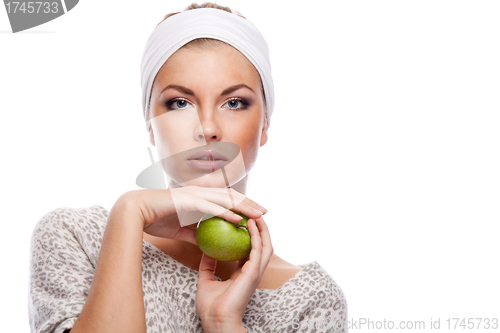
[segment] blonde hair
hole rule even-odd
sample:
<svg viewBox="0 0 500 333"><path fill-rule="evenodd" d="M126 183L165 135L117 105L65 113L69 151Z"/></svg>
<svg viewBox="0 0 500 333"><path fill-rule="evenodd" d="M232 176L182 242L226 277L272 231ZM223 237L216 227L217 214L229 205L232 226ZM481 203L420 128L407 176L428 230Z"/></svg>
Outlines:
<svg viewBox="0 0 500 333"><path fill-rule="evenodd" d="M205 49L216 46L233 46L221 40L210 38L197 38L192 40L181 47L181 48L188 47L196 47ZM184 11L192 10L202 8L213 8L226 11L230 13L234 14L246 19L242 14L226 6L223 6L215 3L209 2L205 2L200 5L196 3L193 3L185 8ZM261 77L256 68L255 70L260 77L261 89L265 108L267 108L266 98ZM165 15L161 22L158 23L157 26L170 17L177 14L182 12L173 12ZM264 112L265 118L265 124L268 124L267 111Z"/></svg>
<svg viewBox="0 0 500 333"><path fill-rule="evenodd" d="M198 4L197 3L193 3L185 8L183 11L191 10L201 8L213 8L226 11L237 15L245 19L246 19L242 14L236 11L233 11L231 8L214 3L210 2L206 2L198 6ZM158 25L170 16L181 13L179 12L173 12L175 13L170 13L166 15L163 19Z"/></svg>

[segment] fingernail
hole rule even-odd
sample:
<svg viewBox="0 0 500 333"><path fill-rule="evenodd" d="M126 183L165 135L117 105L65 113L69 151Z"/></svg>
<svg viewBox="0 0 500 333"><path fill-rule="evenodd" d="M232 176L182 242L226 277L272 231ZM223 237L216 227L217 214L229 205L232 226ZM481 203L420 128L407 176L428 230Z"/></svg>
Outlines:
<svg viewBox="0 0 500 333"><path fill-rule="evenodd" d="M263 213L263 212L257 209L253 208L255 212L259 214L260 215L264 214Z"/></svg>
<svg viewBox="0 0 500 333"><path fill-rule="evenodd" d="M233 214L235 213L232 214L239 220L243 219L243 217L237 214Z"/></svg>

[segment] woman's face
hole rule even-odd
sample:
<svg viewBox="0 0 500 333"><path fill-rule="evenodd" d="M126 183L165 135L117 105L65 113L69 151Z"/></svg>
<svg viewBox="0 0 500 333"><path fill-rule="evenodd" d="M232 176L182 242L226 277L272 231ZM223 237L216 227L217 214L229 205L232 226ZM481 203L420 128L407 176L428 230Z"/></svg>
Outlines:
<svg viewBox="0 0 500 333"><path fill-rule="evenodd" d="M151 125L150 139L152 144L156 146L163 168L176 186L193 185L211 187L220 187L231 186L247 175L256 161L259 147L267 142L267 125L265 125L265 109L259 74L247 58L231 46L225 45L218 45L205 49L194 46L184 47L175 52L166 62L157 74L152 88L150 105ZM208 155L212 153L212 157L191 156L196 153ZM218 152L223 156L213 156Z"/></svg>

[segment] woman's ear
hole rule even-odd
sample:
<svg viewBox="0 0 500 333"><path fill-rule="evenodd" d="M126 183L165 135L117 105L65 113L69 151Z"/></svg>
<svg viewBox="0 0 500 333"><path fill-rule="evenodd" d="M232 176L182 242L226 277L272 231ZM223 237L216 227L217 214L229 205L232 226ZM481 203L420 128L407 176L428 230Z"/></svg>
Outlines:
<svg viewBox="0 0 500 333"><path fill-rule="evenodd" d="M153 130L151 127L149 132L150 136L150 143L154 146L155 146L154 135Z"/></svg>
<svg viewBox="0 0 500 333"><path fill-rule="evenodd" d="M268 139L268 135L267 131L269 126L268 125L266 120L262 130L261 137L260 146L262 146L266 143Z"/></svg>

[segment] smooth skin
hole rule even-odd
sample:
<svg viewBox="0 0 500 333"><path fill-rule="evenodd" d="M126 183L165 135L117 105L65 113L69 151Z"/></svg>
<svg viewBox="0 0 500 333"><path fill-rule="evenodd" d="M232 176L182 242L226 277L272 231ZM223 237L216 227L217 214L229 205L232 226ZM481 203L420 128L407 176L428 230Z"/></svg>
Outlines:
<svg viewBox="0 0 500 333"><path fill-rule="evenodd" d="M245 332L242 323L243 314L255 288L276 289L301 269L284 261L274 254L269 231L263 217L267 210L254 201L234 189L215 187L216 181L210 174L181 187L171 183L168 190L137 190L126 192L118 198L110 211L94 277L86 303L71 332L146 332L146 327L142 283L142 240L146 240L182 264L200 271L195 306L205 332ZM218 46L211 49L182 48L172 55L159 72L152 89L151 110L154 117L171 112L171 121L162 123L150 137L152 143L165 156L215 141L235 142L240 147L246 174L250 171L257 158L258 148L267 142L267 126L264 116L264 105L258 74L251 64L241 53L229 46ZM196 211L216 215L236 224L241 218L225 208L228 207L249 217L248 226L251 237L252 248L249 258L236 262L219 262L203 254L196 244L196 225L180 227L178 213ZM241 169L228 165L227 175L232 183L241 181ZM191 95L169 89L160 94L161 90L169 84L183 85L195 93ZM173 111L165 106L169 99L181 97L188 102L177 103L176 107L189 109ZM242 96L250 103L244 111L233 110L238 103L227 101ZM242 83L247 85L252 89L242 88L224 96L220 95L227 87ZM232 208L229 191L238 204ZM198 119L198 123L189 121L195 113ZM214 281L214 275L220 277L222 281Z"/></svg>
<svg viewBox="0 0 500 333"><path fill-rule="evenodd" d="M265 119L265 105L261 89L260 76L251 63L238 51L230 46L220 45L207 49L201 49L193 46L181 48L170 57L157 74L152 89L150 107L152 129L150 133L151 144L155 146L160 160L188 150L215 142L230 142L240 147L243 165L234 162L224 167L231 186L250 172L256 162L259 148L268 141L268 125ZM195 185L207 187L220 187L220 173L216 171L199 177L183 185ZM244 84L248 87L242 87L225 95L221 95L226 89ZM177 173L190 173L189 166L180 164ZM188 89L192 94L178 89ZM168 187L179 186L174 183ZM179 88L167 88L174 86Z"/></svg>

